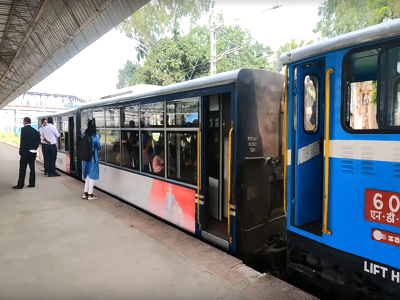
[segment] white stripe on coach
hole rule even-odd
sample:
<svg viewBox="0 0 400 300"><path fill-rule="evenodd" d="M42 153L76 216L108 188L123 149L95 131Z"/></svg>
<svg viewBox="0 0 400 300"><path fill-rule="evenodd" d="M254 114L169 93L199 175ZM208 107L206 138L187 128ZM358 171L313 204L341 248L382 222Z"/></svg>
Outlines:
<svg viewBox="0 0 400 300"><path fill-rule="evenodd" d="M364 160L378 161L387 162L400 162L400 141L381 141L359 140L330 140L329 147L329 156L335 158L347 159Z"/></svg>
<svg viewBox="0 0 400 300"><path fill-rule="evenodd" d="M359 140L330 140L329 145L329 156L333 158L345 159L366 160L388 162L400 162L400 141L381 141ZM319 154L318 143L315 142L298 150L299 158L298 164L303 163ZM291 149L287 149L287 165L290 166L292 158L292 153Z"/></svg>

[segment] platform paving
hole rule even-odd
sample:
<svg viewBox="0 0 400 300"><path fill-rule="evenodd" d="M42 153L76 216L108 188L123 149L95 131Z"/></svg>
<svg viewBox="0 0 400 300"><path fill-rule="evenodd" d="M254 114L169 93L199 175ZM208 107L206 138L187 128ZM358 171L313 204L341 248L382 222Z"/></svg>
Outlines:
<svg viewBox="0 0 400 300"><path fill-rule="evenodd" d="M36 187L13 191L12 186L16 184L18 173L18 150L0 142L0 299L14 300L31 299L67 300L84 299L241 299L317 299L300 290L267 274L261 274L243 265L241 261L146 214L105 194L98 192L99 199L90 201L80 199L84 184L64 174L57 178L47 178L39 169L43 165L37 161L37 176Z"/></svg>

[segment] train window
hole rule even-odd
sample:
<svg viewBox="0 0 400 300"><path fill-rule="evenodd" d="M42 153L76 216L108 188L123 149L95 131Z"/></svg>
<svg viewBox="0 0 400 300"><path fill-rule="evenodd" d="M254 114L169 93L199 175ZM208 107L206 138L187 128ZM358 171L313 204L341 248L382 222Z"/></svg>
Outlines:
<svg viewBox="0 0 400 300"><path fill-rule="evenodd" d="M82 130L87 128L88 120L89 120L88 117L88 110L83 110L81 113L81 128Z"/></svg>
<svg viewBox="0 0 400 300"><path fill-rule="evenodd" d="M384 126L392 127L400 125L399 89L400 81L400 47L394 47L392 48L381 50L380 63L379 61L380 69L379 69L381 77L379 89L379 109L380 123Z"/></svg>
<svg viewBox="0 0 400 300"><path fill-rule="evenodd" d="M352 113L352 111L350 109L351 90L351 86L348 82L347 85L347 89L346 110L346 123L348 124L350 121L350 116Z"/></svg>
<svg viewBox="0 0 400 300"><path fill-rule="evenodd" d="M195 184L197 179L196 164L197 166L197 132L176 132L167 134L168 138L168 149L167 158L168 178L177 180L193 184Z"/></svg>
<svg viewBox="0 0 400 300"><path fill-rule="evenodd" d="M69 152L69 132L67 131L65 132L64 133L65 137L64 144L64 150L67 152Z"/></svg>
<svg viewBox="0 0 400 300"><path fill-rule="evenodd" d="M121 127L128 128L138 128L139 126L139 105L137 104L135 105L134 105L122 108L121 112L122 118Z"/></svg>
<svg viewBox="0 0 400 300"><path fill-rule="evenodd" d="M347 127L356 130L369 130L378 129L377 116L377 103L376 99L378 60L379 49L368 49L356 52L354 52L348 56L345 62L345 74L346 82L344 86L345 90L343 102L343 120Z"/></svg>
<svg viewBox="0 0 400 300"><path fill-rule="evenodd" d="M120 166L120 147L121 149L120 131L118 130L107 130L106 133L106 138L105 136L106 144L105 146L106 150L106 158L105 162L111 164L115 165Z"/></svg>
<svg viewBox="0 0 400 300"><path fill-rule="evenodd" d="M167 127L198 127L199 121L198 123L199 117L199 98L193 98L192 99L188 99L172 101L167 102Z"/></svg>
<svg viewBox="0 0 400 300"><path fill-rule="evenodd" d="M95 120L95 124L97 128L104 128L105 123L104 110L102 109L94 109L93 112L93 119ZM86 125L87 127L87 124Z"/></svg>
<svg viewBox="0 0 400 300"><path fill-rule="evenodd" d="M141 104L140 109L141 127L163 127L164 125L164 102L156 102L158 103Z"/></svg>
<svg viewBox="0 0 400 300"><path fill-rule="evenodd" d="M319 82L317 76L307 75L304 80L304 105L303 120L304 130L308 133L312 133L318 130L318 113L319 91Z"/></svg>
<svg viewBox="0 0 400 300"><path fill-rule="evenodd" d="M139 170L139 131L122 131L121 134L122 150L121 148L122 160L122 167L124 167L132 169Z"/></svg>
<svg viewBox="0 0 400 300"><path fill-rule="evenodd" d="M65 132L60 132L60 141L61 139L60 150L62 151L66 151L65 146L66 141L65 138Z"/></svg>
<svg viewBox="0 0 400 300"><path fill-rule="evenodd" d="M62 131L67 132L69 131L69 127L68 124L69 126L68 120L66 121L62 121ZM66 118L68 117L63 117L63 119Z"/></svg>
<svg viewBox="0 0 400 300"><path fill-rule="evenodd" d="M107 108L105 111L105 122L106 128L119 128L120 124L120 109L118 108Z"/></svg>
<svg viewBox="0 0 400 300"><path fill-rule="evenodd" d="M101 129L97 131L97 134L100 140L101 146L101 150L98 151L99 159L99 161L105 161L105 157L106 141L106 131L103 129Z"/></svg>
<svg viewBox="0 0 400 300"><path fill-rule="evenodd" d="M157 175L164 176L164 132L145 131L141 131L142 155L142 171L153 174Z"/></svg>
<svg viewBox="0 0 400 300"><path fill-rule="evenodd" d="M60 122L56 122L56 118L53 118L54 125L59 132L62 132L62 123Z"/></svg>
<svg viewBox="0 0 400 300"><path fill-rule="evenodd" d="M57 148L59 151L63 151L64 150L63 147L63 132L59 132L60 134L57 140Z"/></svg>
<svg viewBox="0 0 400 300"><path fill-rule="evenodd" d="M93 111L92 109L88 109L81 112L81 128L84 133L84 129L87 129L88 122L93 119Z"/></svg>

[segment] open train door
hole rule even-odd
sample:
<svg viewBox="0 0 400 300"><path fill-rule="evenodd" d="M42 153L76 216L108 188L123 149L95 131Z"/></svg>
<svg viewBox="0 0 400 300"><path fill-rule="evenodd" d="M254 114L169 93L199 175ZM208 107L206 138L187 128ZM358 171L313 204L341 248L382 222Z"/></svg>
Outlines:
<svg viewBox="0 0 400 300"><path fill-rule="evenodd" d="M317 59L297 66L297 86L295 91L297 96L296 145L297 158L296 165L296 182L295 186L296 192L294 225L304 230L320 235L322 234L322 214L323 192L323 163L324 119L324 92L325 88L324 67L324 59Z"/></svg>
<svg viewBox="0 0 400 300"><path fill-rule="evenodd" d="M69 140L68 139L69 147L69 168L67 168L67 173L72 174L70 175L76 176L77 165L76 152L76 145L75 138L76 140L75 133L75 118L77 117L71 116L70 116L68 120L68 124Z"/></svg>

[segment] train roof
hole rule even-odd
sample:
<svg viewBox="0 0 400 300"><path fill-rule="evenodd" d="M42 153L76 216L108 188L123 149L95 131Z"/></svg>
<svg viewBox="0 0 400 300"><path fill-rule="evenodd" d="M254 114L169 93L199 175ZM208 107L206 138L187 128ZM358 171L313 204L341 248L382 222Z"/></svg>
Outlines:
<svg viewBox="0 0 400 300"><path fill-rule="evenodd" d="M188 91L224 85L236 82L238 78L240 72L246 69L238 69L205 77L195 79L183 82L173 84L156 88L154 90L117 96L112 98L96 102L83 104L80 108L82 109L107 105L117 104L121 102L132 100L147 98ZM247 69L247 70L262 71L255 69ZM267 72L269 71L261 70Z"/></svg>
<svg viewBox="0 0 400 300"><path fill-rule="evenodd" d="M382 39L383 38L392 38L400 35L400 19L396 19L356 31L348 33L313 44L283 53L280 57L280 61L285 65L330 52L345 48L362 44L374 42Z"/></svg>
<svg viewBox="0 0 400 300"><path fill-rule="evenodd" d="M37 117L38 119L46 117L54 117L59 116L70 115L76 112L79 108L74 108L67 110L63 111L59 111L52 113L48 113L41 115L40 115Z"/></svg>
<svg viewBox="0 0 400 300"><path fill-rule="evenodd" d="M44 115L37 117L39 118L47 116L56 116L69 115L77 111L77 110L108 105L118 104L122 102L147 98L182 92L224 85L237 82L240 72L244 70L256 72L267 72L276 74L276 76L282 76L282 74L260 69L247 69L243 68L205 77L195 79L187 81L159 87L149 91L132 93L116 96L108 99L84 104L77 108L66 111L58 112Z"/></svg>

